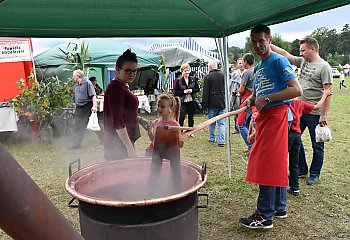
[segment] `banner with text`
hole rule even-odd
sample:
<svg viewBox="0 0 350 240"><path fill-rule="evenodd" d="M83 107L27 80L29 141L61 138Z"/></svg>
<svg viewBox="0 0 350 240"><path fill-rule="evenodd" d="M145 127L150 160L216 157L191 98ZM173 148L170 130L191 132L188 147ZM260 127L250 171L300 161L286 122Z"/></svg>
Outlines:
<svg viewBox="0 0 350 240"><path fill-rule="evenodd" d="M28 40L0 40L0 62L14 62L27 61L31 61L31 54L30 41Z"/></svg>

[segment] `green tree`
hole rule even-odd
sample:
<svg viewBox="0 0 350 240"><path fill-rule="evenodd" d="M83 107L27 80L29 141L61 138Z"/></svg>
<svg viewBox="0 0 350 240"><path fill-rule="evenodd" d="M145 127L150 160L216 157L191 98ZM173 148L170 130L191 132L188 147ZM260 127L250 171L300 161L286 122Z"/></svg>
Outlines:
<svg viewBox="0 0 350 240"><path fill-rule="evenodd" d="M291 52L292 48L290 43L286 41L283 40L279 34L275 34L272 39L272 43L277 46L287 51L287 52Z"/></svg>
<svg viewBox="0 0 350 240"><path fill-rule="evenodd" d="M252 53L254 56L257 62L258 61L259 61L260 58L259 57L254 50L252 45L250 37L247 37L246 39L245 46L243 50L244 53Z"/></svg>
<svg viewBox="0 0 350 240"><path fill-rule="evenodd" d="M318 28L312 32L310 36L316 39L319 43L320 44L324 41L322 40L326 37L328 30L329 32L328 28L324 27L319 27L321 28Z"/></svg>
<svg viewBox="0 0 350 240"><path fill-rule="evenodd" d="M295 39L291 44L291 51L290 53L295 56L299 56L300 54L300 42L299 44L300 40L299 39Z"/></svg>
<svg viewBox="0 0 350 240"><path fill-rule="evenodd" d="M318 28L312 32L311 36L318 40L320 47L320 56L330 63L333 66L341 64L346 64L349 60L349 54L345 53L348 51L349 52L350 37L349 24L346 24L343 28L342 32L338 35L335 29L330 30L324 27Z"/></svg>
<svg viewBox="0 0 350 240"><path fill-rule="evenodd" d="M290 43L286 41L283 40L279 34L275 34L272 39L272 42L273 44L282 48L289 52L291 52L291 50L292 48ZM252 46L251 41L249 37L246 38L245 47L243 51L245 53L252 53L257 61L260 59L259 57L254 50Z"/></svg>
<svg viewBox="0 0 350 240"><path fill-rule="evenodd" d="M313 31L310 36L314 38L318 41L320 47L319 52L320 56L328 61L327 57L330 52L333 55L336 51L337 37L336 30L329 30L328 28L324 27L320 27Z"/></svg>
<svg viewBox="0 0 350 240"><path fill-rule="evenodd" d="M338 54L337 53L337 48L338 36L336 30L337 29L333 29L328 31L322 41L322 45L320 45L320 53L321 57L325 57L326 58L329 53L332 53L334 55Z"/></svg>
<svg viewBox="0 0 350 240"><path fill-rule="evenodd" d="M237 60L239 58L243 56L243 49L235 46L233 46L228 48L228 54L229 62L230 64L234 64Z"/></svg>
<svg viewBox="0 0 350 240"><path fill-rule="evenodd" d="M349 24L345 24L339 35L337 45L338 54L339 52L342 56L342 60L341 64L344 65L350 62L350 26Z"/></svg>
<svg viewBox="0 0 350 240"><path fill-rule="evenodd" d="M338 66L340 61L342 60L339 57L341 56L337 54L328 53L326 57L328 63L332 66Z"/></svg>

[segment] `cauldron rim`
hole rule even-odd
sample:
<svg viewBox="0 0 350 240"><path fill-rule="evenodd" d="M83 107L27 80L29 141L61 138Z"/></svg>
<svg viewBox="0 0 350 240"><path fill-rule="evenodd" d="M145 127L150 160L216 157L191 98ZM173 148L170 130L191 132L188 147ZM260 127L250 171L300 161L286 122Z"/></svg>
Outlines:
<svg viewBox="0 0 350 240"><path fill-rule="evenodd" d="M131 207L151 205L155 204L159 204L180 199L185 197L197 191L206 183L207 179L207 174L205 173L203 181L201 178L200 168L201 167L194 163L185 160L181 160L181 165L188 165L196 171L198 176L197 181L193 186L185 191L169 196L151 199L135 200L125 200L121 201L113 200L107 200L90 196L77 192L74 187L76 182L72 182L73 179L77 178L81 173L86 172L102 165L111 165L119 163L123 161L140 161L151 160L148 158L138 158L134 159L129 159L110 161L96 164L88 166L77 171L67 178L65 182L65 188L67 192L75 198L81 201L93 204L106 206L117 207Z"/></svg>

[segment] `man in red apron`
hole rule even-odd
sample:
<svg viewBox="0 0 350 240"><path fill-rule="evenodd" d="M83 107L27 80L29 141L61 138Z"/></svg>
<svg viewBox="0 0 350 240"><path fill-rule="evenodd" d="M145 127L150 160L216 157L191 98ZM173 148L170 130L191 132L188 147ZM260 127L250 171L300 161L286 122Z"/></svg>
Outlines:
<svg viewBox="0 0 350 240"><path fill-rule="evenodd" d="M255 105L259 111L259 115L256 119L256 138L251 150L248 163L246 181L260 186L257 205L257 209L254 214L248 217L240 219L240 223L244 226L250 228L273 228L273 217L285 218L287 216L286 209L286 195L288 184L288 115L287 110L291 99L302 94L301 86L297 80L291 65L286 58L272 51L270 47L272 40L270 29L264 25L257 25L251 31L251 39L253 47L257 54L261 57L261 61L254 67L254 87L252 95L245 101L243 105L251 106Z"/></svg>

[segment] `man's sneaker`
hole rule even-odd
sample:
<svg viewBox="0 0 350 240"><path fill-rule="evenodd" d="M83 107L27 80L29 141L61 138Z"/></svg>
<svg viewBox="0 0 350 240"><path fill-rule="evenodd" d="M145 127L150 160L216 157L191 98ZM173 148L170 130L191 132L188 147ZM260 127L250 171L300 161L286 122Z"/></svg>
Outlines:
<svg viewBox="0 0 350 240"><path fill-rule="evenodd" d="M287 212L285 211L280 212L276 211L275 210L274 216L275 218L279 218L282 219L287 218Z"/></svg>
<svg viewBox="0 0 350 240"><path fill-rule="evenodd" d="M295 196L299 196L300 194L300 190L292 190L290 187L287 191L288 193L294 195Z"/></svg>
<svg viewBox="0 0 350 240"><path fill-rule="evenodd" d="M307 181L308 186L309 185L313 185L317 183L318 183L319 179L319 177L317 176L310 176Z"/></svg>
<svg viewBox="0 0 350 240"><path fill-rule="evenodd" d="M254 214L246 218L240 218L239 221L242 225L248 228L256 229L260 228L265 229L273 228L273 225L272 220L268 220L264 215L257 210L256 210Z"/></svg>

